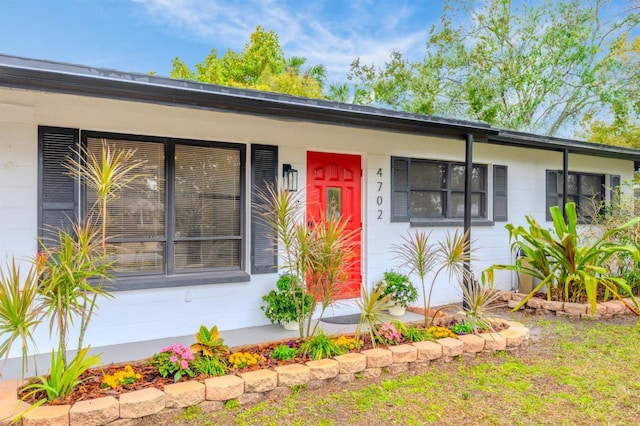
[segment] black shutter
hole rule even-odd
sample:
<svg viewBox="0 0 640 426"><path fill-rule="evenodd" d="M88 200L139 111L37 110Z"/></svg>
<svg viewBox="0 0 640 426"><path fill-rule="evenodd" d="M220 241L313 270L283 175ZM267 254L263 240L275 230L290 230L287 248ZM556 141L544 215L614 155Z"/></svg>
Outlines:
<svg viewBox="0 0 640 426"><path fill-rule="evenodd" d="M71 157L77 157L79 135L79 131L75 129L44 127L39 127L39 144L38 149L39 153L38 224L38 236L44 240L56 237L57 229L62 228L70 229L71 223L78 217L78 185L74 178L66 174L64 164Z"/></svg>
<svg viewBox="0 0 640 426"><path fill-rule="evenodd" d="M558 196L559 198L558 189L558 171L551 170L547 170L546 173L546 221L552 221L552 217L549 209L553 206L558 205Z"/></svg>
<svg viewBox="0 0 640 426"><path fill-rule="evenodd" d="M621 175L610 175L610 202L611 210L613 214L618 213L619 208L621 200L620 201L621 191L620 187L621 183Z"/></svg>
<svg viewBox="0 0 640 426"><path fill-rule="evenodd" d="M408 158L391 157L391 164L392 171L391 176L391 222L405 222L409 221L409 197L410 193L409 182L409 162Z"/></svg>
<svg viewBox="0 0 640 426"><path fill-rule="evenodd" d="M493 170L493 205L494 221L502 221L500 222L508 221L508 175L508 170L507 166L498 165L494 165Z"/></svg>
<svg viewBox="0 0 640 426"><path fill-rule="evenodd" d="M265 202L258 194L267 193L268 187L277 188L277 176L278 152L276 146L252 145L251 152L252 205L251 210L251 274L273 273L277 271L277 253L276 232L275 228L267 223L262 214L265 210Z"/></svg>

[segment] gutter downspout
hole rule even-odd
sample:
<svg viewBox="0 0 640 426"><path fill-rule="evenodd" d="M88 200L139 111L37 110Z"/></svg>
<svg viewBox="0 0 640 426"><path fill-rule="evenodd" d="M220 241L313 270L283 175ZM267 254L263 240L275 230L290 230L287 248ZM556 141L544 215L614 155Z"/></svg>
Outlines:
<svg viewBox="0 0 640 426"><path fill-rule="evenodd" d="M465 182L464 205L464 231L467 236L468 242L467 249L465 253L464 274L463 285L469 290L471 275L470 257L471 251L471 220L472 188L473 160L473 145L474 139L473 134L468 133L466 136L465 163ZM463 297L463 310L468 311L470 307L466 300Z"/></svg>

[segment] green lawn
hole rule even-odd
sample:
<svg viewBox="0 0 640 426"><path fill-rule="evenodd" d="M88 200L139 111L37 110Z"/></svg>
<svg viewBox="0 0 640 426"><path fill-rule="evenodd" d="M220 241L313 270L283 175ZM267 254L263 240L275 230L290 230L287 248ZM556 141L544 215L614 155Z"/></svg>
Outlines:
<svg viewBox="0 0 640 426"><path fill-rule="evenodd" d="M534 342L525 350L513 354L504 352L472 358L463 357L450 363L435 363L424 374L397 376L383 375L380 379L372 380L357 379L351 383L339 385L335 384L316 390L297 389L288 397L279 401L266 401L246 408L231 404L223 411L205 415L191 408L174 419L166 419L169 424L306 425L375 425L386 424L409 425L436 424L441 425L598 425L603 424L640 425L640 332L633 319L625 320L624 324L602 323L588 321L576 322L530 318L524 320L532 330Z"/></svg>

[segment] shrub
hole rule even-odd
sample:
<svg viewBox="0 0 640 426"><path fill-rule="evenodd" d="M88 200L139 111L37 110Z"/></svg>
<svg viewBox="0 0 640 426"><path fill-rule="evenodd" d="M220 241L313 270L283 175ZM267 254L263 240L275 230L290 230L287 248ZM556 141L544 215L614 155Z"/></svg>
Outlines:
<svg viewBox="0 0 640 426"><path fill-rule="evenodd" d="M227 374L228 366L225 358L215 356L197 355L192 362L193 369L197 372L205 375L206 376L221 376Z"/></svg>
<svg viewBox="0 0 640 426"><path fill-rule="evenodd" d="M317 360L343 354L347 352L345 349L337 344L322 331L322 329L318 329L315 335L310 338L301 345L300 351L308 356L313 360Z"/></svg>
<svg viewBox="0 0 640 426"><path fill-rule="evenodd" d="M299 351L297 349L288 345L279 345L270 353L270 357L274 359L281 360L288 360L295 357Z"/></svg>
<svg viewBox="0 0 640 426"><path fill-rule="evenodd" d="M194 373L190 368L190 361L194 361L194 356L190 349L187 348L180 344L175 344L165 348L163 348L159 354L154 354L152 358L148 361L148 364L156 367L162 377L168 377L172 374L175 382L179 381L183 375L187 374L190 377L194 377Z"/></svg>
<svg viewBox="0 0 640 426"><path fill-rule="evenodd" d="M390 345L396 345L402 343L403 338L401 334L393 323L385 323L378 326L377 334L377 338L380 343Z"/></svg>
<svg viewBox="0 0 640 426"><path fill-rule="evenodd" d="M418 298L418 292L415 286L413 285L408 276L397 272L388 271L383 274L384 278L376 286L376 288L381 287L382 289L382 296L386 296L389 295L390 299L397 305L405 307L410 303L415 302Z"/></svg>

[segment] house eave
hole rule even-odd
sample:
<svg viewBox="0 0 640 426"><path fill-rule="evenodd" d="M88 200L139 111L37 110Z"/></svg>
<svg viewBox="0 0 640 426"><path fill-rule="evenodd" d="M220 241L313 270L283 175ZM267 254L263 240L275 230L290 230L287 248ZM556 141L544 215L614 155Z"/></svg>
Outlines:
<svg viewBox="0 0 640 426"><path fill-rule="evenodd" d="M500 145L547 150L594 156L640 161L640 150L493 128L489 124L403 112L373 107L297 97L288 95L186 81L138 73L128 73L114 70L18 57L0 54L0 86L23 89L132 101L246 114L264 115L284 120L301 120L390 131L407 132L424 135L449 136L463 139L471 133L476 141Z"/></svg>

